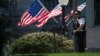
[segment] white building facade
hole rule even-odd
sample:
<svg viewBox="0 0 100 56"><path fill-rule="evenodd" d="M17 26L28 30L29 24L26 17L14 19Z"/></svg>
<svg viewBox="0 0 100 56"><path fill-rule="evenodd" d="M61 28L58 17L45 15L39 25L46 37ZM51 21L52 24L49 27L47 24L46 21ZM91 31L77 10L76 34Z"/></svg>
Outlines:
<svg viewBox="0 0 100 56"><path fill-rule="evenodd" d="M100 16L99 12L100 14L100 6L99 8L100 4L100 1L98 0L87 0L86 3L87 1L86 14L86 24L87 22L86 26L87 24L86 28L86 32L87 30L86 35L87 33L86 38L86 51L100 51L100 21L99 23L100 19L99 16L100 18L99 14Z"/></svg>

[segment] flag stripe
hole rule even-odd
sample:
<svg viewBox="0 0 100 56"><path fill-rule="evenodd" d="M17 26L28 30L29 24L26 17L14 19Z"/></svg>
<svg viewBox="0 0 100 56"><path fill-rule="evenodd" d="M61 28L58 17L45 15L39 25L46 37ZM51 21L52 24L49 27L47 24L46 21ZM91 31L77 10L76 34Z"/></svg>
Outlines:
<svg viewBox="0 0 100 56"><path fill-rule="evenodd" d="M22 24L24 24L26 20L30 17L30 14L27 14L25 18L23 19Z"/></svg>
<svg viewBox="0 0 100 56"><path fill-rule="evenodd" d="M37 21L40 22L44 20L48 17L50 16L47 15L45 16L39 20Z"/></svg>
<svg viewBox="0 0 100 56"><path fill-rule="evenodd" d="M36 16L36 19L44 10L44 8L42 8Z"/></svg>
<svg viewBox="0 0 100 56"><path fill-rule="evenodd" d="M39 11L38 15L35 16L36 18L34 18L34 17L32 18L32 16L30 14L29 17L25 19L23 23L28 25L28 24L31 24L32 22L34 23L35 21L37 21L39 18L38 17L40 17L40 15L42 15L43 13L45 13L44 9L42 9ZM27 15L28 16L28 15ZM36 19L37 18L37 19Z"/></svg>
<svg viewBox="0 0 100 56"><path fill-rule="evenodd" d="M21 20L22 22L23 20L27 15L29 13L27 11L22 15Z"/></svg>
<svg viewBox="0 0 100 56"><path fill-rule="evenodd" d="M28 25L33 23L34 19L30 19L26 24Z"/></svg>
<svg viewBox="0 0 100 56"><path fill-rule="evenodd" d="M47 13L43 15L40 19L40 20L37 21L39 22L43 20L48 17L48 14L50 13Z"/></svg>
<svg viewBox="0 0 100 56"><path fill-rule="evenodd" d="M28 12L24 12L26 13L22 15L21 22L18 23L21 25L23 25L24 19L29 16L27 16L28 14Z"/></svg>
<svg viewBox="0 0 100 56"><path fill-rule="evenodd" d="M43 7L35 17L33 17L27 12L24 13L21 19L22 22L20 23L23 25L27 24L28 25L35 22L36 21L42 18L45 18L45 16L48 17L46 15L48 14L47 9L46 11Z"/></svg>
<svg viewBox="0 0 100 56"><path fill-rule="evenodd" d="M37 18L37 20L36 21L41 19L48 14L47 10L44 9Z"/></svg>
<svg viewBox="0 0 100 56"><path fill-rule="evenodd" d="M32 18L32 16L30 16L25 22L26 25Z"/></svg>
<svg viewBox="0 0 100 56"><path fill-rule="evenodd" d="M39 27L41 27L52 17L57 16L62 13L62 7L59 5L57 5L47 16L47 18L45 15L45 18L41 19L38 21L40 23L35 26Z"/></svg>
<svg viewBox="0 0 100 56"><path fill-rule="evenodd" d="M38 15L40 15L44 12L44 8L42 8L36 16L36 18L40 16Z"/></svg>
<svg viewBox="0 0 100 56"><path fill-rule="evenodd" d="M59 4L48 14L49 18L56 16L61 14L62 13L61 9L62 11L62 8ZM46 19L47 18L42 18L44 19L41 19L37 22L40 22Z"/></svg>
<svg viewBox="0 0 100 56"><path fill-rule="evenodd" d="M41 27L49 20L47 19L44 20L40 22L40 23L35 26L40 27Z"/></svg>

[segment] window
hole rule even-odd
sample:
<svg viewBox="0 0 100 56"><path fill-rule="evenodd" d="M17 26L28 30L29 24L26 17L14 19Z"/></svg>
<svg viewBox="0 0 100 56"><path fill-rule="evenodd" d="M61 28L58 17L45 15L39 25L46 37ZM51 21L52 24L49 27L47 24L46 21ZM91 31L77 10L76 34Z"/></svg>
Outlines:
<svg viewBox="0 0 100 56"><path fill-rule="evenodd" d="M98 25L96 26L100 25L100 0L94 0L94 11L95 9L94 14L95 12L94 17L95 15L94 21L95 25Z"/></svg>

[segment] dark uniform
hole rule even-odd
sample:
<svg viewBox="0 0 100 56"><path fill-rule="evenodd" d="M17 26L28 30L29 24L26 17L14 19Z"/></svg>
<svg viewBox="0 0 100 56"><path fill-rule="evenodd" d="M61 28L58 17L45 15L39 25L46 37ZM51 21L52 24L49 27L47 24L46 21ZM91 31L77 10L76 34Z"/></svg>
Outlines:
<svg viewBox="0 0 100 56"><path fill-rule="evenodd" d="M74 48L77 53L78 52L84 52L85 51L86 41L86 33L85 24L82 30L75 33L74 34L74 45L75 43ZM78 21L79 20L74 20L74 24L73 27L75 31L80 25ZM78 18L79 19L82 17Z"/></svg>

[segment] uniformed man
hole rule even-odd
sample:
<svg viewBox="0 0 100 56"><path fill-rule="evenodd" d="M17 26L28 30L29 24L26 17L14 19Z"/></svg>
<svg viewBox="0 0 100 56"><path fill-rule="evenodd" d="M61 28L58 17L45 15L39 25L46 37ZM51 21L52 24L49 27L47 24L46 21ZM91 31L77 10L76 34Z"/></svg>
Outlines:
<svg viewBox="0 0 100 56"><path fill-rule="evenodd" d="M85 25L86 23L85 18L80 16L81 14L81 12L80 11L76 11L74 15L73 14L74 22L73 26L74 30L73 31L74 37L75 43L74 41L75 45L75 51L80 52L84 52L85 51L85 47L86 43L85 44L86 40L86 34Z"/></svg>

